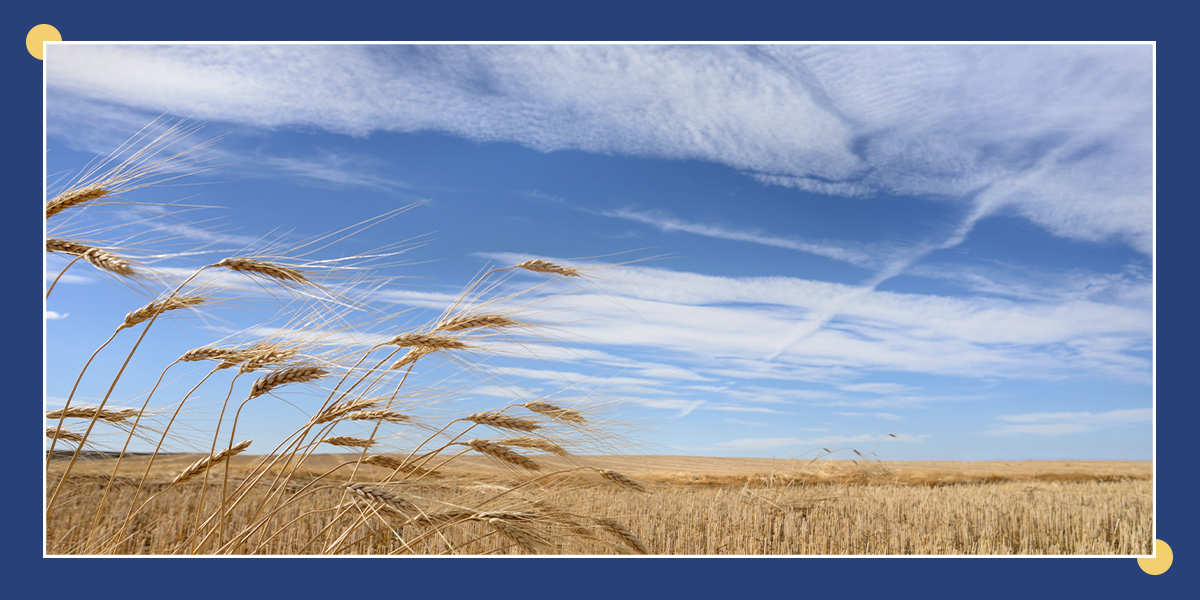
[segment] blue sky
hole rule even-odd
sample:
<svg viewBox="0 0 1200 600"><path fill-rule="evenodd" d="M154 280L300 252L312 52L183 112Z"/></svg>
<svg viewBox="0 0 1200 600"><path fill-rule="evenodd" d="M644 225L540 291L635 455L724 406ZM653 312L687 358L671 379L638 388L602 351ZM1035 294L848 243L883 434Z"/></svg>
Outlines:
<svg viewBox="0 0 1200 600"><path fill-rule="evenodd" d="M649 453L768 457L800 456L822 447L867 449L892 432L874 451L885 460L1148 459L1152 457L1153 237L1153 62L1149 45L515 46L182 46L57 44L47 50L47 170L52 186L160 115L204 122L196 142L221 134L219 168L190 179L207 185L137 189L129 200L225 206L192 212L214 254L251 247L264 236L288 245L418 201L424 203L329 249L339 255L417 240L385 273L398 276L378 296L405 314L392 324L416 325L438 314L481 269L537 258L598 267L586 293L554 298L551 285L537 311L569 345L546 346L542 361L504 367L505 387L484 379L460 384L438 411L497 407L513 396L553 394L601 403ZM146 299L75 267L47 303L48 406L70 393L55 369L73 373L112 330L112 320ZM161 366L138 360L113 397L125 405L139 404L166 362L187 349L212 342L276 310L262 290L243 289L224 313L154 331L166 357ZM285 394L252 407L240 431L263 440L281 438L312 401ZM225 395L218 385L197 398L195 428ZM82 397L101 397L108 380L85 378ZM102 353L96 373L117 367L125 351ZM204 372L179 370L167 385L190 386ZM83 230L119 208L61 226ZM65 262L48 255L51 280ZM141 224L115 233L130 243Z"/></svg>

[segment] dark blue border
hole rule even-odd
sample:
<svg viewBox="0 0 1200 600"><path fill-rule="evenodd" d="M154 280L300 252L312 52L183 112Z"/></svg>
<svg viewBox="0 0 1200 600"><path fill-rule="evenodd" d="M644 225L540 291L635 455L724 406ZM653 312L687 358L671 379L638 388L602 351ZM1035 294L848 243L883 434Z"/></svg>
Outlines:
<svg viewBox="0 0 1200 600"><path fill-rule="evenodd" d="M40 500L32 491L41 487L40 462L28 448L42 448L38 379L20 376L7 401L20 407L22 424L8 463L19 471L3 501L11 505L5 538L6 572L17 575L9 586L64 585L105 596L105 589L133 594L161 588L178 597L211 597L215 594L388 593L406 596L423 593L521 595L745 596L761 594L883 596L1144 596L1157 597L1195 587L1197 564L1190 551L1197 538L1193 488L1197 459L1195 410L1197 251L1195 190L1184 189L1178 175L1196 170L1192 113L1195 61L1181 49L1194 19L1157 9L1152 1L1114 7L1096 2L1067 5L1045 2L964 3L852 2L828 3L673 3L637 2L572 3L556 2L329 3L257 5L249 2L163 3L38 2L6 9L4 21L5 126L4 161L13 209L2 240L15 288L2 295L19 318L6 320L11 344L35 344L40 338L41 205L30 200L41 197L41 65L20 46L31 26L52 23L70 40L257 41L358 40L770 40L1158 40L1158 114L1165 125L1158 146L1158 397L1158 532L1175 549L1176 565L1163 576L1144 575L1133 559L548 559L536 563L473 559L457 560L404 559L367 566L358 561L320 564L297 559L234 560L196 565L193 559L147 559L119 566L106 559L41 559ZM10 354L8 368L31 373L41 369L36 354Z"/></svg>

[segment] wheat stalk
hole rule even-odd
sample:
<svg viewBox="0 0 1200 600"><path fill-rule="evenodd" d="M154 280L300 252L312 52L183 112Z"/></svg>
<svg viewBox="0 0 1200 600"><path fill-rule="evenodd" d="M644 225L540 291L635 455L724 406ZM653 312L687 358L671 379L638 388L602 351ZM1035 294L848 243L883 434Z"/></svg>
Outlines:
<svg viewBox="0 0 1200 600"><path fill-rule="evenodd" d="M214 265L228 268L234 271L260 275L286 282L308 284L309 282L300 271L291 268L246 257L233 257L224 259Z"/></svg>
<svg viewBox="0 0 1200 600"><path fill-rule="evenodd" d="M468 416L463 419L464 420L497 428L531 432L542 427L532 420L515 417L496 412L484 412L482 413L476 413Z"/></svg>
<svg viewBox="0 0 1200 600"><path fill-rule="evenodd" d="M531 459L512 451L506 447L494 443L487 440L476 439L472 439L464 444L474 450L481 453L511 464L533 471L537 471L541 470L541 466Z"/></svg>
<svg viewBox="0 0 1200 600"><path fill-rule="evenodd" d="M183 296L181 297L172 297L159 301L152 302L134 311L128 313L118 330L132 327L168 311L180 309L199 304L206 300L201 296Z"/></svg>
<svg viewBox="0 0 1200 600"><path fill-rule="evenodd" d="M249 398L255 398L269 392L275 388L286 384L307 382L321 377L327 374L326 370L318 367L308 366L299 366L275 371L257 380L252 386Z"/></svg>
<svg viewBox="0 0 1200 600"><path fill-rule="evenodd" d="M217 465L246 450L251 444L252 440L246 440L230 448L222 450L215 454L200 459L191 465L174 478L172 485L182 483L202 474L213 466Z"/></svg>
<svg viewBox="0 0 1200 600"><path fill-rule="evenodd" d="M534 412L548 416L552 418L572 423L581 423L585 422L584 417L576 411L564 408L539 400L535 400L519 405Z"/></svg>

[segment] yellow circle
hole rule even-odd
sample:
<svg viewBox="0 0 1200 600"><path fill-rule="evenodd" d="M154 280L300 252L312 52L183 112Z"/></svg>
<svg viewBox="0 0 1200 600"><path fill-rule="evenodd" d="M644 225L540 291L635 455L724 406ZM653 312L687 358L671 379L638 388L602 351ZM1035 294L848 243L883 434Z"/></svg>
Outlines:
<svg viewBox="0 0 1200 600"><path fill-rule="evenodd" d="M43 60L43 42L48 41L63 41L60 32L53 26L46 24L39 24L31 29L28 34L26 42L28 51L37 59Z"/></svg>
<svg viewBox="0 0 1200 600"><path fill-rule="evenodd" d="M1155 558L1138 558L1137 561L1142 570L1151 575L1159 575L1165 572L1171 567L1173 560L1173 554L1169 545L1165 542L1161 540L1155 540Z"/></svg>

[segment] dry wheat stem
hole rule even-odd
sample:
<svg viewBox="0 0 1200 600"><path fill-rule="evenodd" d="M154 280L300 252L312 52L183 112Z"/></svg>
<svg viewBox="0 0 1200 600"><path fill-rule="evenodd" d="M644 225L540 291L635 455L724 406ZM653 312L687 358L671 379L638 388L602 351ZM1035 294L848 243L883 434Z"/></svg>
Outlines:
<svg viewBox="0 0 1200 600"><path fill-rule="evenodd" d="M584 417L576 411L564 408L539 400L535 400L519 405L529 410L566 422L579 424L585 422Z"/></svg>
<svg viewBox="0 0 1200 600"><path fill-rule="evenodd" d="M251 444L252 440L246 440L232 447L206 457L202 458L194 463L174 478L172 485L185 482L204 473L212 467L246 450Z"/></svg>
<svg viewBox="0 0 1200 600"><path fill-rule="evenodd" d="M299 366L275 371L257 380L252 386L249 398L255 398L269 392L278 387L286 384L307 382L321 377L327 374L326 370L318 367L310 366Z"/></svg>
<svg viewBox="0 0 1200 600"><path fill-rule="evenodd" d="M374 441L350 436L335 436L324 439L322 442L337 446L350 447L357 447L368 448L377 442Z"/></svg>
<svg viewBox="0 0 1200 600"><path fill-rule="evenodd" d="M530 436L518 436L494 441L498 444L513 447L518 447L531 448L540 450L565 457L570 455L565 449L558 445L543 439Z"/></svg>
<svg viewBox="0 0 1200 600"><path fill-rule="evenodd" d="M46 413L46 418L51 419L74 418L85 418L90 419L94 418L113 423L118 423L130 418L138 415L139 411L132 409L125 409L117 411L111 410L105 410L89 407L73 407L69 408L53 410Z"/></svg>
<svg viewBox="0 0 1200 600"><path fill-rule="evenodd" d="M498 314L469 314L459 316L445 321L437 326L433 331L460 331L469 329L484 328L491 328L496 329L515 325L519 322Z"/></svg>
<svg viewBox="0 0 1200 600"><path fill-rule="evenodd" d="M180 309L199 304L206 300L201 296L182 296L180 297L170 297L164 300L152 302L134 311L128 313L119 329L129 328L146 321L165 312Z"/></svg>
<svg viewBox="0 0 1200 600"><path fill-rule="evenodd" d="M246 257L234 257L223 259L213 266L225 267L238 272L261 275L281 281L286 282L306 284L310 283L300 271L287 267Z"/></svg>
<svg viewBox="0 0 1200 600"><path fill-rule="evenodd" d="M493 427L521 431L532 432L542 427L532 420L515 417L496 412L484 412L470 415L462 420L464 420Z"/></svg>
<svg viewBox="0 0 1200 600"><path fill-rule="evenodd" d="M476 451L500 460L507 463L533 471L538 471L542 468L538 463L505 447L486 440L476 439L472 439L465 443L465 445Z"/></svg>
<svg viewBox="0 0 1200 600"><path fill-rule="evenodd" d="M562 266L548 261L534 259L515 266L519 268L535 272L557 274L572 277L579 276L578 270L574 268Z"/></svg>

